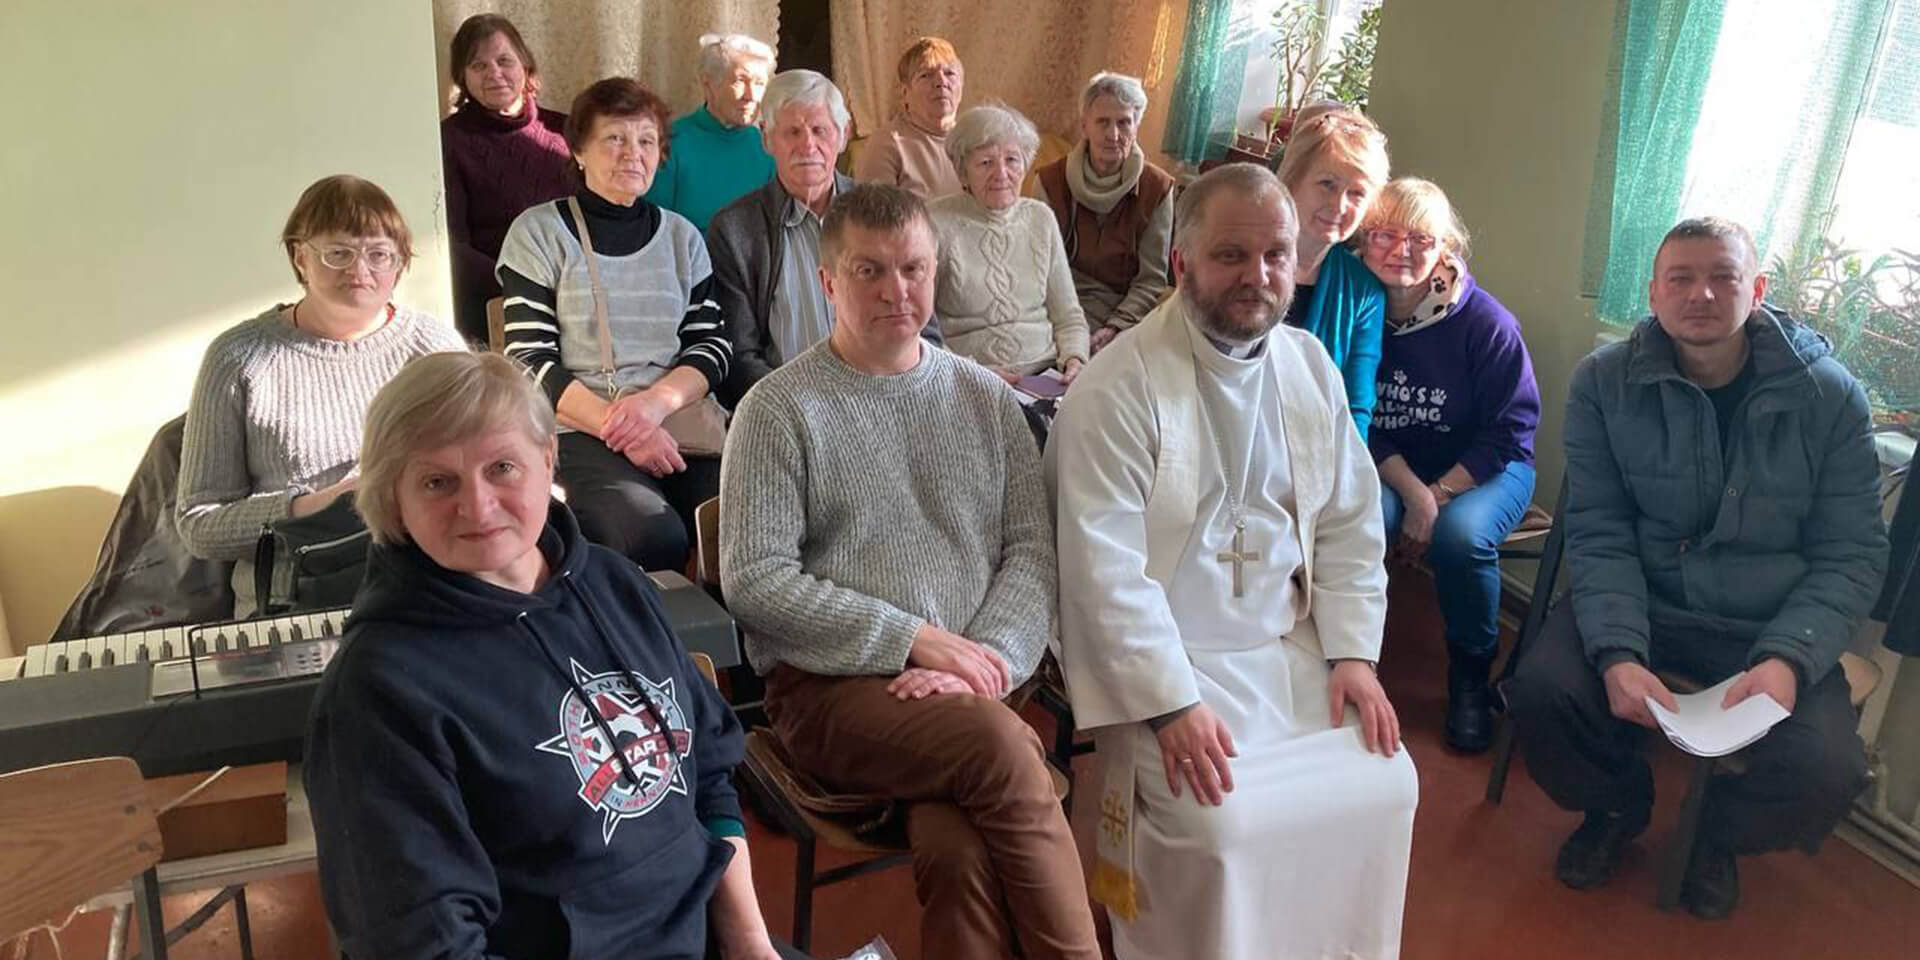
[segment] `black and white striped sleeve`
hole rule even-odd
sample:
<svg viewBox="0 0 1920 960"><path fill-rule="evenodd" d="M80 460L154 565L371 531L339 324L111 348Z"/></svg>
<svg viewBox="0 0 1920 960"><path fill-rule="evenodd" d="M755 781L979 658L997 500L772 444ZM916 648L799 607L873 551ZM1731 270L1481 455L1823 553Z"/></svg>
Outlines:
<svg viewBox="0 0 1920 960"><path fill-rule="evenodd" d="M557 407L561 395L574 379L561 360L558 323L555 308L556 296L554 288L542 285L503 264L496 270L502 286L504 323L504 355L520 362L527 368L528 374Z"/></svg>
<svg viewBox="0 0 1920 960"><path fill-rule="evenodd" d="M720 309L713 296L714 279L708 271L693 286L687 310L678 326L679 350L673 365L690 367L705 375L710 390L718 388L727 376L732 356L732 345L724 325Z"/></svg>

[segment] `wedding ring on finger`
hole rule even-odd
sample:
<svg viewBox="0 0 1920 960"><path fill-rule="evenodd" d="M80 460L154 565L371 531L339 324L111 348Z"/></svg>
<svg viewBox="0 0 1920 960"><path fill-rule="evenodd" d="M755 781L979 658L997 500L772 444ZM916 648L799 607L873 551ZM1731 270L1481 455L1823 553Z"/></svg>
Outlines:
<svg viewBox="0 0 1920 960"><path fill-rule="evenodd" d="M1195 764L1194 758L1190 757L1180 758L1179 763L1186 766L1191 766Z"/></svg>

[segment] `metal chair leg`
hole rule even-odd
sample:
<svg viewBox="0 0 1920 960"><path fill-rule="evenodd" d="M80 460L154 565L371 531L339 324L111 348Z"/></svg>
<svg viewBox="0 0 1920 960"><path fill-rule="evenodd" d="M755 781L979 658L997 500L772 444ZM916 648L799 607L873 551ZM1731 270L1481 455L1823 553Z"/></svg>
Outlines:
<svg viewBox="0 0 1920 960"><path fill-rule="evenodd" d="M1680 814L1680 821L1669 844L1662 867L1656 905L1662 912L1671 911L1678 906L1687 867L1696 844L1708 787L1715 764L1714 758L1695 758L1689 787Z"/></svg>
<svg viewBox="0 0 1920 960"><path fill-rule="evenodd" d="M237 888L233 897L236 929L242 960L254 960L254 955L250 927L250 919L244 887Z"/></svg>
<svg viewBox="0 0 1920 960"><path fill-rule="evenodd" d="M134 908L144 957L154 960L167 960L167 933L156 868L148 868L134 882Z"/></svg>
<svg viewBox="0 0 1920 960"><path fill-rule="evenodd" d="M812 836L795 836L796 850L794 913L792 931L794 947L803 953L809 952L812 922L811 912L815 877L815 842Z"/></svg>
<svg viewBox="0 0 1920 960"><path fill-rule="evenodd" d="M1513 732L1513 721L1510 715L1502 718L1497 728L1492 767L1485 791L1485 802L1494 805L1502 803L1505 786L1516 747Z"/></svg>

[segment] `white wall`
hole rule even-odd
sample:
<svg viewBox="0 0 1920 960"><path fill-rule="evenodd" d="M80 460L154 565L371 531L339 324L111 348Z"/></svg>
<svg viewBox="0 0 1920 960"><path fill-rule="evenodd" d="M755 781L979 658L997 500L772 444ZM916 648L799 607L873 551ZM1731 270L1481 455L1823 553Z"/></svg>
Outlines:
<svg viewBox="0 0 1920 960"><path fill-rule="evenodd" d="M398 291L402 301L445 318L449 303L438 138L432 8L425 2L342 0L321 4L212 0L189 3L7 0L0 7L0 61L17 78L13 131L0 148L0 289L7 291L6 347L0 350L0 424L6 439L6 470L0 470L0 594L15 647L43 640L87 576L117 500L154 429L183 410L204 345L216 332L298 293L275 238L299 191L322 175L347 172L370 178L391 192L415 232L416 261Z"/></svg>

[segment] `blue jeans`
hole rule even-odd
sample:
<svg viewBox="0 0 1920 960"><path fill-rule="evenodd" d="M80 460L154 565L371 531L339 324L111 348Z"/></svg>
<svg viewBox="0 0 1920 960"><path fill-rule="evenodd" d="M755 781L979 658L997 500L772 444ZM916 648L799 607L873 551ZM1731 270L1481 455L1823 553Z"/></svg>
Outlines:
<svg viewBox="0 0 1920 960"><path fill-rule="evenodd" d="M1434 578L1450 656L1457 663L1470 660L1490 661L1498 652L1498 609L1501 586L1497 552L1508 534L1520 523L1531 500L1536 474L1532 464L1513 462L1500 473L1442 506L1436 519L1426 557ZM1397 541L1405 507L1398 493L1382 481L1382 502L1387 542L1390 547Z"/></svg>

